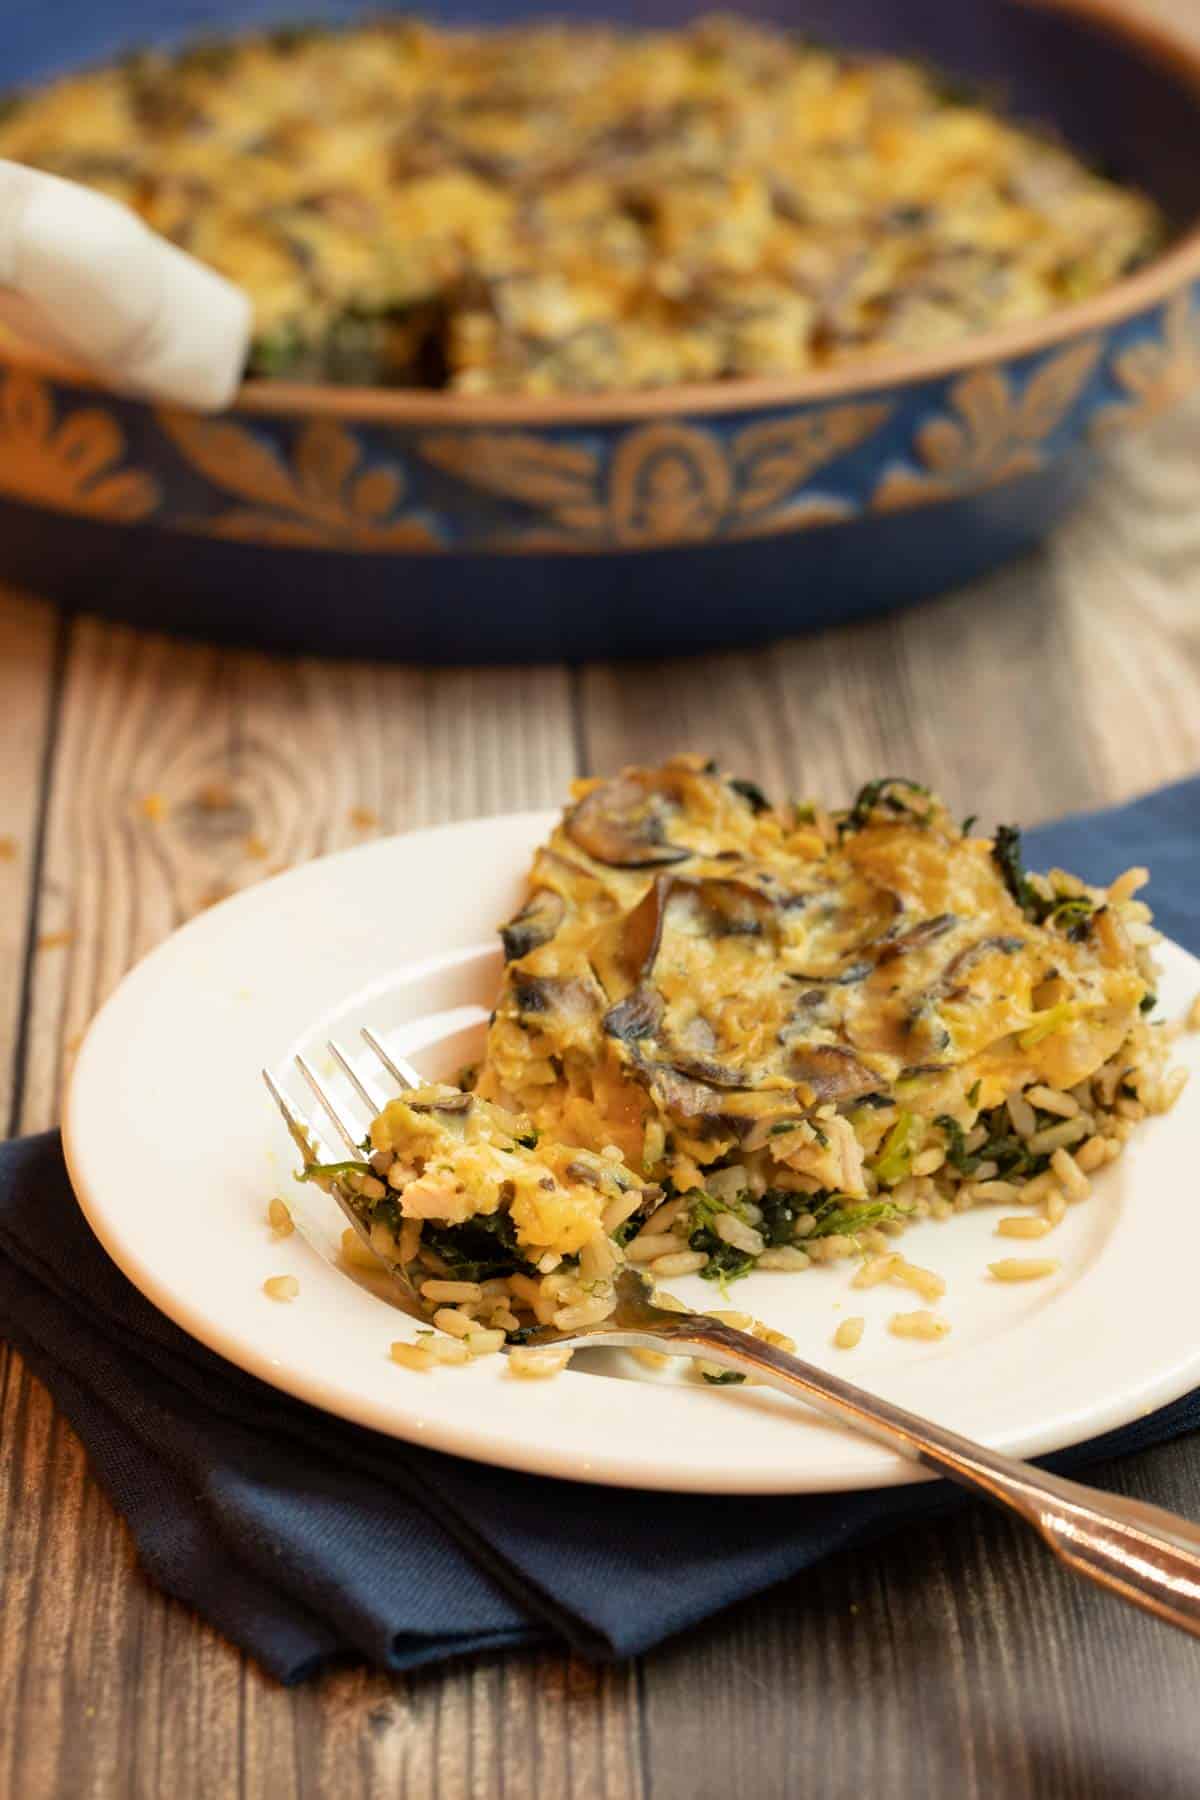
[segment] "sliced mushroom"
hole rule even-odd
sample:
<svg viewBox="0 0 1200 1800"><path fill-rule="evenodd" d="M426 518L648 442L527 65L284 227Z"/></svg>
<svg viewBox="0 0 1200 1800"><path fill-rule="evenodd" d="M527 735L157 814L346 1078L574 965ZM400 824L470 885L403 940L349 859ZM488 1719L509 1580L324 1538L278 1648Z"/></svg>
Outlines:
<svg viewBox="0 0 1200 1800"><path fill-rule="evenodd" d="M847 986L856 984L866 978L871 972L874 964L864 961L858 961L839 971L827 972L809 972L789 971L789 979L812 986L820 984L827 986Z"/></svg>
<svg viewBox="0 0 1200 1800"><path fill-rule="evenodd" d="M638 986L623 1000L608 1010L603 1019L603 1029L606 1034L628 1045L655 1036L661 1026L664 1004L661 995L648 984Z"/></svg>
<svg viewBox="0 0 1200 1800"><path fill-rule="evenodd" d="M1026 947L1027 939L1010 935L993 935L982 939L960 950L950 961L928 991L932 997L947 997L962 991L962 977L983 958L992 953L1010 955L1019 953Z"/></svg>
<svg viewBox="0 0 1200 1800"><path fill-rule="evenodd" d="M631 980L642 981L650 977L672 914L678 910L678 926L696 928L688 934L721 938L733 936L760 937L775 926L777 915L774 902L756 887L739 879L706 878L698 881L680 875L661 875L626 919L622 931L621 961Z"/></svg>
<svg viewBox="0 0 1200 1800"><path fill-rule="evenodd" d="M593 1016L597 1010L597 995L584 981L573 978L541 977L517 973L512 980L509 992L512 1008L521 1019L531 1018L543 1023L555 1018L561 1025L578 1024Z"/></svg>
<svg viewBox="0 0 1200 1800"><path fill-rule="evenodd" d="M837 1103L859 1098L880 1089L880 1077L859 1060L853 1051L844 1046L798 1044L792 1049L788 1064L788 1077L810 1088L814 1097L811 1104Z"/></svg>
<svg viewBox="0 0 1200 1800"><path fill-rule="evenodd" d="M688 1121L706 1119L715 1121L720 1117L724 1103L721 1092L704 1082L690 1078L674 1068L666 1065L652 1065L646 1070L651 1091L659 1105L675 1118Z"/></svg>
<svg viewBox="0 0 1200 1800"><path fill-rule="evenodd" d="M520 912L500 930L506 963L518 961L554 937L562 922L566 909L566 903L562 896L550 889L539 889L532 894Z"/></svg>
<svg viewBox="0 0 1200 1800"><path fill-rule="evenodd" d="M670 793L631 773L601 784L585 796L567 815L564 828L567 836L597 862L617 868L643 868L683 862L694 853L686 847L669 843L666 826L673 809Z"/></svg>
<svg viewBox="0 0 1200 1800"><path fill-rule="evenodd" d="M886 939L879 949L876 958L878 966L882 966L901 957L920 951L950 931L959 922L957 914L944 913L925 920L898 936Z"/></svg>

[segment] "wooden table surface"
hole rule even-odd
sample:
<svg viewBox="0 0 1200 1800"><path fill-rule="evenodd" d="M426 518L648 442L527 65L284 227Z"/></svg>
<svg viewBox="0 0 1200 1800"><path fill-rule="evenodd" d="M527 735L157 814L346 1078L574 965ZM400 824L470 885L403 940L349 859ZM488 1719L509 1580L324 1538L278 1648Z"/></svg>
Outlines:
<svg viewBox="0 0 1200 1800"><path fill-rule="evenodd" d="M572 775L699 746L775 790L846 796L872 774L897 771L933 782L959 810L1028 822L1117 799L1200 768L1200 405L1124 451L1088 504L1038 557L920 610L801 642L671 664L446 672L326 664L185 645L84 619L65 621L36 599L0 596L0 1087L14 1134L51 1125L86 1022L132 962L215 896L370 833L559 802ZM0 1796L188 1800L194 1796L428 1796L430 1800L672 1800L729 1793L917 1800L1135 1800L1200 1794L1200 1647L1070 1580L1022 1529L980 1509L840 1560L636 1662L603 1669L557 1654L486 1657L404 1679L348 1667L286 1691L140 1575L128 1535L90 1475L76 1438L14 1354L0 1369ZM1200 1442L1180 1442L1100 1472L1116 1489L1200 1515Z"/></svg>

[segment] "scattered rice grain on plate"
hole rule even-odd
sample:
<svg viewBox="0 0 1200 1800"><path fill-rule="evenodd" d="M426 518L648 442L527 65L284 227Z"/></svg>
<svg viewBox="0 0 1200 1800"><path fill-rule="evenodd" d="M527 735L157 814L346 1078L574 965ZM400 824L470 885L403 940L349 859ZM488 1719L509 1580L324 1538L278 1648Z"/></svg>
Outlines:
<svg viewBox="0 0 1200 1800"><path fill-rule="evenodd" d="M1002 1236L1029 1239L1044 1236L1052 1229L1053 1222L1047 1217L1029 1214L1004 1217L999 1220L996 1227L996 1234Z"/></svg>
<svg viewBox="0 0 1200 1800"><path fill-rule="evenodd" d="M294 1229L294 1222L288 1206L281 1198L275 1197L270 1201L268 1209L268 1222L277 1237L281 1238L291 1235Z"/></svg>
<svg viewBox="0 0 1200 1800"><path fill-rule="evenodd" d="M951 1328L949 1322L929 1310L921 1309L909 1312L893 1314L888 1321L888 1327L892 1334L901 1337L929 1340L937 1340L948 1334Z"/></svg>
<svg viewBox="0 0 1200 1800"><path fill-rule="evenodd" d="M541 1348L515 1348L509 1353L508 1364L510 1375L520 1379L545 1379L559 1373L567 1367L573 1354L573 1347L568 1344Z"/></svg>
<svg viewBox="0 0 1200 1800"><path fill-rule="evenodd" d="M855 1316L843 1320L836 1329L833 1340L836 1347L843 1349L851 1349L857 1346L862 1338L865 1327L865 1317Z"/></svg>
<svg viewBox="0 0 1200 1800"><path fill-rule="evenodd" d="M430 1371L435 1365L435 1358L427 1347L397 1340L390 1345L390 1358L399 1365L418 1371Z"/></svg>
<svg viewBox="0 0 1200 1800"><path fill-rule="evenodd" d="M1058 1272L1060 1265L1056 1259L1008 1258L989 1264L989 1271L996 1280L1007 1282L1017 1282L1044 1278Z"/></svg>
<svg viewBox="0 0 1200 1800"><path fill-rule="evenodd" d="M266 1295L276 1301L290 1301L297 1297L300 1291L298 1279L294 1275L286 1274L266 1279L263 1284L263 1290Z"/></svg>

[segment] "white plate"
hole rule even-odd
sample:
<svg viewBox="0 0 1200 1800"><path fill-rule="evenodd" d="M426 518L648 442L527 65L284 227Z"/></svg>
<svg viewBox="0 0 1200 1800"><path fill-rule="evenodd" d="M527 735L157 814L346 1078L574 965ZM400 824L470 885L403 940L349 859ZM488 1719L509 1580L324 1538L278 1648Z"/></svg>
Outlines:
<svg viewBox="0 0 1200 1800"><path fill-rule="evenodd" d="M764 1389L719 1388L646 1375L624 1354L595 1352L547 1384L512 1380L501 1357L419 1376L390 1362L389 1342L414 1328L368 1280L354 1281L337 1262L343 1218L319 1190L290 1182L296 1156L258 1078L264 1062L296 1093L289 1060L301 1048L328 1074L325 1040L371 1022L403 1049L451 1037L415 1058L432 1075L466 1060L496 978L495 926L518 905L529 854L552 820L523 814L381 841L318 861L243 893L192 921L132 972L95 1020L77 1061L64 1126L69 1165L84 1211L111 1256L156 1305L202 1342L268 1382L347 1419L452 1453L550 1475L665 1489L757 1493L817 1491L899 1483L917 1478L911 1465ZM903 1241L908 1256L945 1274L951 1335L937 1344L902 1342L887 1334L886 1317L906 1303L896 1291L852 1292L848 1263L791 1275L759 1273L737 1284L732 1302L793 1335L802 1353L917 1411L1010 1452L1038 1455L1126 1422L1200 1384L1194 1269L1200 1265L1200 1081L1193 1081L1171 1115L1152 1121L1043 1246L1062 1266L1053 1279L1012 1287L987 1277L988 1261L1032 1247L994 1236L994 1209L915 1227ZM1162 1002L1175 1015L1200 988L1200 963L1166 945ZM301 1227L289 1240L273 1240L264 1215L274 1194L285 1195ZM868 1316L864 1343L851 1354L830 1348L837 1321L854 1312ZM263 1295L263 1279L281 1272L299 1277L300 1297L285 1305ZM713 1286L692 1278L671 1284L689 1302L719 1304ZM1179 1055L1196 1068L1200 1038L1182 1038Z"/></svg>

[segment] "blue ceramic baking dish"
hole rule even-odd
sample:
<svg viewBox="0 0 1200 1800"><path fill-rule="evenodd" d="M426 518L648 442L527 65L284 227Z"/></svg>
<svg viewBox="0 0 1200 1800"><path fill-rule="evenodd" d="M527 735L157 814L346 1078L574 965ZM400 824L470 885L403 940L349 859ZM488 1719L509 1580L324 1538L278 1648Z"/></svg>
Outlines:
<svg viewBox="0 0 1200 1800"><path fill-rule="evenodd" d="M913 54L1001 90L1021 117L1052 124L1095 162L1153 194L1174 232L1162 255L1103 295L1031 326L977 337L935 354L887 358L811 378L714 384L625 395L490 398L248 382L227 415L204 420L108 393L79 373L10 343L0 350L0 575L76 606L191 635L340 654L481 662L679 652L788 634L911 603L972 577L1033 545L1080 492L1108 441L1159 413L1200 378L1200 44L1146 26L1119 0L752 0L741 10L860 48ZM97 9L91 0L59 0L9 23L6 77L20 83L133 47L303 17L347 18L354 7L161 0ZM435 22L497 22L570 6L451 1L422 9ZM607 16L643 26L679 24L697 9L676 0L613 1Z"/></svg>

